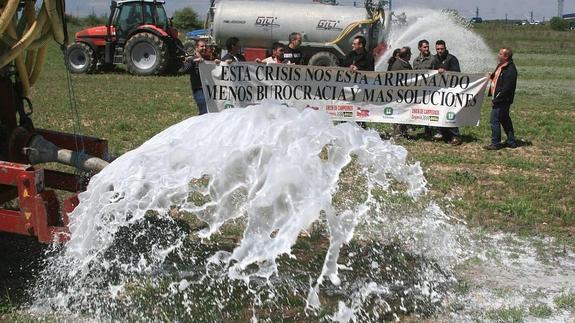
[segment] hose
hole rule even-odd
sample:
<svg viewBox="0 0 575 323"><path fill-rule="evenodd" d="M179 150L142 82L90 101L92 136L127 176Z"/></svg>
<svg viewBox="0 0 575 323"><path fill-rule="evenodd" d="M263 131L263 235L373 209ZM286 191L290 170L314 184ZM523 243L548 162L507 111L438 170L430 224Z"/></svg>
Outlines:
<svg viewBox="0 0 575 323"><path fill-rule="evenodd" d="M50 23L52 27L52 32L54 36L54 40L58 43L63 44L65 38L62 20L62 16L58 10L57 5L57 0L44 0L46 10Z"/></svg>
<svg viewBox="0 0 575 323"><path fill-rule="evenodd" d="M62 0L44 0L37 13L35 7L36 1L26 1L23 12L18 20L18 8L20 0L4 0L4 6L0 11L0 48L4 49L0 56L0 69L13 62L22 85L24 97L28 95L31 87L37 80L42 70L46 56L48 42L52 36L58 43L63 44L66 40L63 22Z"/></svg>
<svg viewBox="0 0 575 323"><path fill-rule="evenodd" d="M25 3L24 14L27 23L34 21L34 20L36 13L34 5L34 2L30 1L29 1ZM26 64L28 75L30 75L35 62L36 49L31 49L29 48L27 53L26 56Z"/></svg>
<svg viewBox="0 0 575 323"><path fill-rule="evenodd" d="M18 42L12 46L9 50L0 57L0 68L3 67L12 61L30 45L40 33L44 27L44 25L47 21L47 15L44 4L43 4L37 19L32 23L30 27Z"/></svg>
<svg viewBox="0 0 575 323"><path fill-rule="evenodd" d="M0 16L0 35L3 34L6 29L11 22L18 8L19 0L6 0L4 1L5 5Z"/></svg>
<svg viewBox="0 0 575 323"><path fill-rule="evenodd" d="M28 70L26 66L26 62L24 60L24 55L18 55L14 60L17 71L21 81L22 89L23 96L28 96L30 89L30 85L28 75ZM10 23L6 29L6 32L12 37L16 38L17 34L13 23Z"/></svg>
<svg viewBox="0 0 575 323"><path fill-rule="evenodd" d="M30 74L30 85L33 86L36 82L37 81L40 74L43 69L44 63L47 53L48 46L46 45L38 49L36 56L36 61L34 65L34 67L31 73Z"/></svg>
<svg viewBox="0 0 575 323"><path fill-rule="evenodd" d="M373 18L365 20L357 21L350 24L339 34L337 38L332 41L331 41L326 44L336 44L349 35L354 29L363 24L372 24L379 21L382 17L380 12L378 12L378 14L373 17Z"/></svg>

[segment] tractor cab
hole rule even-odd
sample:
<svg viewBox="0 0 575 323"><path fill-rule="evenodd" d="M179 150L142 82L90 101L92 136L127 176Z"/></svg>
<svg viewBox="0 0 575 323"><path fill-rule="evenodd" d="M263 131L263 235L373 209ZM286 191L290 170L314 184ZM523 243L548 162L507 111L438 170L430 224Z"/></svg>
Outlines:
<svg viewBox="0 0 575 323"><path fill-rule="evenodd" d="M129 1L112 2L110 25L114 27L116 36L119 42L125 42L130 34L143 25L150 25L168 32L170 29L169 22L162 2L157 1L151 2L147 2L139 0L127 0Z"/></svg>

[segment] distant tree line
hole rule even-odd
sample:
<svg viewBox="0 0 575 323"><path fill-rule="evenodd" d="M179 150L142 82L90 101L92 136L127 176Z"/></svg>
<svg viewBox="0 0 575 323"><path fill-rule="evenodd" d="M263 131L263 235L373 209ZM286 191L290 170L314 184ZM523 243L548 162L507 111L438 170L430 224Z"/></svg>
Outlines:
<svg viewBox="0 0 575 323"><path fill-rule="evenodd" d="M174 12L173 21L174 27L181 31L189 31L203 28L203 21L200 20L197 13L190 7L186 7L179 9Z"/></svg>
<svg viewBox="0 0 575 323"><path fill-rule="evenodd" d="M107 24L108 20L108 16L107 14L103 14L99 16L97 16L97 15L93 13L86 16L80 17L78 17L67 14L65 16L67 23L70 24L80 26L90 26L103 25Z"/></svg>
<svg viewBox="0 0 575 323"><path fill-rule="evenodd" d="M562 31L569 29L570 25L570 24L568 21L556 16L556 17L551 18L550 23L550 25L553 30Z"/></svg>

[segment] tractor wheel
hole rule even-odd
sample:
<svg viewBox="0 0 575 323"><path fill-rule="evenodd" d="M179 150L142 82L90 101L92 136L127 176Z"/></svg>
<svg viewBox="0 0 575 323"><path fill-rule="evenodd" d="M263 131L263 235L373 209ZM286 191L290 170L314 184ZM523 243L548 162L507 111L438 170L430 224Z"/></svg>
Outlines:
<svg viewBox="0 0 575 323"><path fill-rule="evenodd" d="M166 74L171 75L176 75L181 73L181 68L183 67L183 63L186 55L186 51L185 46L179 39L172 39L170 46L170 60L168 66L166 70Z"/></svg>
<svg viewBox="0 0 575 323"><path fill-rule="evenodd" d="M309 59L308 64L308 65L315 66L338 66L338 58L333 54L329 52L323 51L322 51L315 54Z"/></svg>
<svg viewBox="0 0 575 323"><path fill-rule="evenodd" d="M168 65L169 61L169 50L168 45L161 39L155 35L147 32L143 32L135 35L129 39L126 43L124 54L124 62L126 65L129 73L136 75L157 75L163 73Z"/></svg>
<svg viewBox="0 0 575 323"><path fill-rule="evenodd" d="M75 42L66 49L66 53L65 57L66 61L66 65L70 72L75 73L91 73L95 71L97 66L97 61L95 53L93 49L88 45L84 43L79 42Z"/></svg>

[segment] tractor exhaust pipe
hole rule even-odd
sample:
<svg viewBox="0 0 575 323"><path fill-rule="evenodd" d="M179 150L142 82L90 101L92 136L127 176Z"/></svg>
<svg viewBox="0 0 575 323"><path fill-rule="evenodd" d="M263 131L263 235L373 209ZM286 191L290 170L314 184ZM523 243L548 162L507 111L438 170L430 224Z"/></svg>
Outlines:
<svg viewBox="0 0 575 323"><path fill-rule="evenodd" d="M29 142L27 147L23 147L23 151L32 165L49 162L55 162L79 168L86 171L93 171L98 172L105 168L109 163L99 158L66 149L61 149L51 142L39 135L35 135Z"/></svg>

